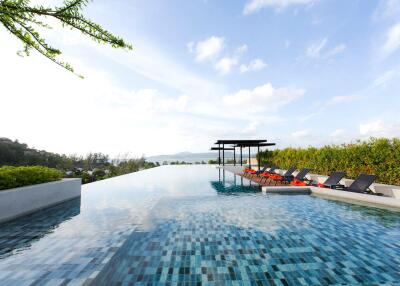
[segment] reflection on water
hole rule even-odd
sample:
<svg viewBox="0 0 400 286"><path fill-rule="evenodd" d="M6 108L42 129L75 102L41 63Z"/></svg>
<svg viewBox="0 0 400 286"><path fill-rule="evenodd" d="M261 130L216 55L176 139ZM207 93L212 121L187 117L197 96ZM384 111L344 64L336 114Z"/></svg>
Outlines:
<svg viewBox="0 0 400 286"><path fill-rule="evenodd" d="M392 211L380 208L373 206L368 206L348 203L341 201L332 200L331 203L336 205L340 208L345 209L349 211L358 213L361 215L361 219L365 219L369 220L371 219L387 227L398 225L400 220L400 213L397 211ZM400 240L400 230L398 234Z"/></svg>
<svg viewBox="0 0 400 286"><path fill-rule="evenodd" d="M218 171L218 181L210 181L212 188L216 190L218 194L227 194L234 195L240 193L256 193L261 192L261 185L253 182L243 177L219 168Z"/></svg>
<svg viewBox="0 0 400 286"><path fill-rule="evenodd" d="M354 211L346 206L306 195L290 196L277 195L268 196L258 193L249 194L241 192L236 196L207 196L172 198L164 198L152 208L150 217L151 227L133 232L95 279L94 285L270 285L396 285L400 278L398 267L400 252L400 214L382 210L380 215L397 217L391 226L383 225L363 212Z"/></svg>
<svg viewBox="0 0 400 286"><path fill-rule="evenodd" d="M99 272L105 285L113 285L122 281L128 285L139 281L143 284L171 283L182 282L187 286L197 282L226 285L230 279L240 284L315 285L331 283L353 285L376 285L382 281L390 285L400 280L398 269L400 253L400 213L359 206L303 195L296 196L268 195L261 193L258 185L244 178L211 166L164 166L82 186L82 200L71 201L0 226L0 285L43 285L47 284L66 285L89 285Z"/></svg>
<svg viewBox="0 0 400 286"><path fill-rule="evenodd" d="M67 221L80 214L81 200L82 199L78 198L63 203L34 213L0 225L0 259L4 258L11 255L28 248L36 241L40 240L43 237L55 231L61 223Z"/></svg>

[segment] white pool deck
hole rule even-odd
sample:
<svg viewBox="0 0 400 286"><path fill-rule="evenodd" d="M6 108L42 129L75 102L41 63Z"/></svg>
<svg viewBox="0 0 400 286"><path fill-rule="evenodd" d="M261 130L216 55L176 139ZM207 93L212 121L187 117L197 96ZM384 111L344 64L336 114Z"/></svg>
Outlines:
<svg viewBox="0 0 400 286"><path fill-rule="evenodd" d="M381 184L374 184L369 188L374 192L383 194L383 196L379 196L373 195L356 193L338 190L329 189L310 186L303 187L289 186L262 186L262 192L269 194L307 194L324 197L331 199L378 207L393 209L393 210L400 211L400 186L387 185ZM241 173L244 167L238 166L218 166L218 167L237 174ZM328 177L316 174L309 174L307 178L319 182L324 182ZM340 183L348 186L354 181L349 179L343 179ZM280 174L286 170L279 170Z"/></svg>

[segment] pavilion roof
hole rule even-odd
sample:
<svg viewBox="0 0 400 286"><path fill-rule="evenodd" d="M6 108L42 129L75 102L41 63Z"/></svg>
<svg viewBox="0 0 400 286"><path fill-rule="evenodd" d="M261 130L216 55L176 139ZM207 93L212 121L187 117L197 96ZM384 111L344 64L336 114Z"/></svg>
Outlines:
<svg viewBox="0 0 400 286"><path fill-rule="evenodd" d="M234 150L234 148L232 147L211 147L211 150Z"/></svg>
<svg viewBox="0 0 400 286"><path fill-rule="evenodd" d="M218 141L214 144L255 144L267 142L268 141L264 139L260 140L242 140L238 139L240 140L216 140Z"/></svg>

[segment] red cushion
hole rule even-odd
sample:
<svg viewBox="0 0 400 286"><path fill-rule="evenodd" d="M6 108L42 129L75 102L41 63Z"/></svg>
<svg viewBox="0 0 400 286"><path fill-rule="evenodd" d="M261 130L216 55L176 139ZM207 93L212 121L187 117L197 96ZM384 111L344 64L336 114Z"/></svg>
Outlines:
<svg viewBox="0 0 400 286"><path fill-rule="evenodd" d="M328 187L323 184L322 183L318 183L317 186L321 188L326 188Z"/></svg>
<svg viewBox="0 0 400 286"><path fill-rule="evenodd" d="M274 174L270 176L271 179L276 180L281 180L283 177L280 175L278 174Z"/></svg>
<svg viewBox="0 0 400 286"><path fill-rule="evenodd" d="M304 182L300 180L296 179L292 181L291 184L291 185L298 186L304 186L308 185Z"/></svg>

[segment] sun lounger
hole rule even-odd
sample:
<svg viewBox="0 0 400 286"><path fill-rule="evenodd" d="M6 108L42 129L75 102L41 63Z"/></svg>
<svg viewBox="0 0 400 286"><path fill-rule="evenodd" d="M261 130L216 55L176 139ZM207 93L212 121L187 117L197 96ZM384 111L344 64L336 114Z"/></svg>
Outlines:
<svg viewBox="0 0 400 286"><path fill-rule="evenodd" d="M344 172L332 172L329 177L324 181L326 182L316 184L315 186L323 188L330 188L335 185L338 185L341 180L345 177L346 173Z"/></svg>
<svg viewBox="0 0 400 286"><path fill-rule="evenodd" d="M287 178L287 180L290 180L290 184L296 186L306 186L311 185L312 181L307 179L306 176L310 171L310 169L306 168L302 168L295 177L291 176L294 178Z"/></svg>
<svg viewBox="0 0 400 286"><path fill-rule="evenodd" d="M372 193L372 191L368 189L374 181L376 177L375 175L361 174L355 180L349 187L345 187L344 185L340 184L332 185L331 187L332 189L336 189L353 192L362 193Z"/></svg>
<svg viewBox="0 0 400 286"><path fill-rule="evenodd" d="M270 176L276 174L275 171L277 168L278 167L273 167L275 166L271 167L268 171L266 171L260 174L261 179L262 177L261 181L265 180L264 181L264 182L268 179L269 179Z"/></svg>
<svg viewBox="0 0 400 286"><path fill-rule="evenodd" d="M288 179L294 176L292 176L293 172L297 169L295 167L291 167L282 175L278 174L274 174L269 177L269 179L275 182L275 186L278 182L287 182Z"/></svg>

